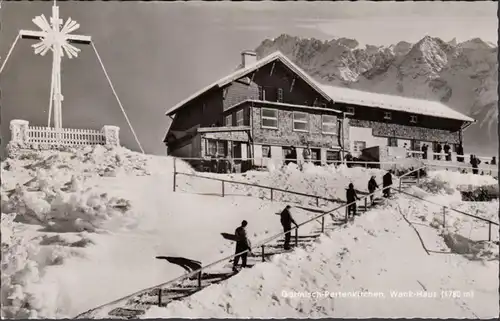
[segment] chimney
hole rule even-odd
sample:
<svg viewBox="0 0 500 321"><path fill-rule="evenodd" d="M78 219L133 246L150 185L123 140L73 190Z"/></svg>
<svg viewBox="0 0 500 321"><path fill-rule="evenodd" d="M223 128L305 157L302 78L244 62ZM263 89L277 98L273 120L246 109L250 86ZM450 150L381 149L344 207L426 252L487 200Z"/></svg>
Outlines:
<svg viewBox="0 0 500 321"><path fill-rule="evenodd" d="M245 50L247 51L243 51L241 55L242 55L242 68L245 68L252 64L256 63L257 59L257 56L255 52L250 50Z"/></svg>

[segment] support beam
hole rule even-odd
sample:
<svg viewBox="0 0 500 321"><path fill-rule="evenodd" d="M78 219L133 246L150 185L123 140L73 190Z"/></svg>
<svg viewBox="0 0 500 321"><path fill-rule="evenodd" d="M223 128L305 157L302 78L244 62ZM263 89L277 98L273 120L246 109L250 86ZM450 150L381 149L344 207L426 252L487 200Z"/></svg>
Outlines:
<svg viewBox="0 0 500 321"><path fill-rule="evenodd" d="M272 75L275 67L275 62L273 62L272 67L270 73L270 75Z"/></svg>
<svg viewBox="0 0 500 321"><path fill-rule="evenodd" d="M250 80L250 84L253 83L256 72L257 74L258 69L256 69L252 74L252 76Z"/></svg>
<svg viewBox="0 0 500 321"><path fill-rule="evenodd" d="M296 79L297 78L293 78L290 88L290 92L292 92L292 90L293 90Z"/></svg>

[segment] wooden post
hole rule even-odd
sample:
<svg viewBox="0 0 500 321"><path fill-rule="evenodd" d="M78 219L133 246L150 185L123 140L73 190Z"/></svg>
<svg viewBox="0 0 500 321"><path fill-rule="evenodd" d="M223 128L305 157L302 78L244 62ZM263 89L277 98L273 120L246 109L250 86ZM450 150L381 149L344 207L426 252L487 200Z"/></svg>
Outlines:
<svg viewBox="0 0 500 321"><path fill-rule="evenodd" d="M198 287L201 288L202 278L202 272L201 270L198 274Z"/></svg>
<svg viewBox="0 0 500 321"><path fill-rule="evenodd" d="M417 185L419 185L420 177L420 170L421 172L420 168L417 172Z"/></svg>
<svg viewBox="0 0 500 321"><path fill-rule="evenodd" d="M365 168L368 168L368 162L365 162Z"/></svg>
<svg viewBox="0 0 500 321"><path fill-rule="evenodd" d="M297 248L298 244L298 226L295 230L295 245Z"/></svg>
<svg viewBox="0 0 500 321"><path fill-rule="evenodd" d="M225 188L224 181L221 181L222 185L222 197L226 196L225 195L225 189L224 186Z"/></svg>
<svg viewBox="0 0 500 321"><path fill-rule="evenodd" d="M401 191L402 187L402 179L400 176L399 183L399 191Z"/></svg>
<svg viewBox="0 0 500 321"><path fill-rule="evenodd" d="M162 290L163 289L159 288L158 295L158 307L161 307L162 303Z"/></svg>
<svg viewBox="0 0 500 321"><path fill-rule="evenodd" d="M489 241L491 241L492 237L491 236L492 230L492 226L491 222L488 222L489 224L488 240Z"/></svg>
<svg viewBox="0 0 500 321"><path fill-rule="evenodd" d="M270 198L272 202L273 200L273 190L274 189L270 188Z"/></svg>
<svg viewBox="0 0 500 321"><path fill-rule="evenodd" d="M446 226L446 220L445 222L446 218L446 208L447 207L443 206L443 228L447 227Z"/></svg>
<svg viewBox="0 0 500 321"><path fill-rule="evenodd" d="M365 211L366 213L368 209L367 205L367 202L368 196L366 196L364 200L365 206Z"/></svg>
<svg viewBox="0 0 500 321"><path fill-rule="evenodd" d="M319 197L316 197L316 206L319 207Z"/></svg>
<svg viewBox="0 0 500 321"><path fill-rule="evenodd" d="M321 228L321 232L324 233L325 225L325 217L323 214L322 218L322 222L321 223L322 227Z"/></svg>
<svg viewBox="0 0 500 321"><path fill-rule="evenodd" d="M345 221L347 224L348 220L348 206L346 206L345 209Z"/></svg>
<svg viewBox="0 0 500 321"><path fill-rule="evenodd" d="M265 247L263 244L261 247L262 258L262 262L265 262Z"/></svg>
<svg viewBox="0 0 500 321"><path fill-rule="evenodd" d="M173 161L173 192L177 191L176 190L176 173L177 175L176 170L176 158L174 158Z"/></svg>

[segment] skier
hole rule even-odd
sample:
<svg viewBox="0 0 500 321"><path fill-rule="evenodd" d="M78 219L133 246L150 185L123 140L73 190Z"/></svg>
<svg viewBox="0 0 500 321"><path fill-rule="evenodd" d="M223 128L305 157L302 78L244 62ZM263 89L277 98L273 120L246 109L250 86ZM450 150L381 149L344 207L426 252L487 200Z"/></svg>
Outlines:
<svg viewBox="0 0 500 321"><path fill-rule="evenodd" d="M390 196L390 191L391 193L390 187L392 184L392 173L390 169L383 177L383 193L385 198L389 198Z"/></svg>
<svg viewBox="0 0 500 321"><path fill-rule="evenodd" d="M246 232L247 221L243 220L240 226L235 230L236 242L236 249L235 254L237 254L249 250L251 253L251 246L250 242L247 237ZM246 252L241 254L234 257L233 266L233 271L237 272L237 266L241 256L242 262L241 268L246 268L247 258L248 252Z"/></svg>
<svg viewBox="0 0 500 321"><path fill-rule="evenodd" d="M359 199L352 183L350 183L347 190L346 189L346 194L347 204L349 204L347 210L348 212L348 216L350 216L352 211L352 216L355 216L356 214L356 204L355 202ZM352 204L349 203L354 203Z"/></svg>
<svg viewBox="0 0 500 321"><path fill-rule="evenodd" d="M293 218L290 212L291 206L287 205L283 211L280 214L281 225L282 225L285 235L284 247L285 251L290 249L291 230L291 226L292 222L298 229L298 225Z"/></svg>
<svg viewBox="0 0 500 321"><path fill-rule="evenodd" d="M374 197L373 193L374 193L377 188L379 187L376 181L375 180L375 176L371 176L371 178L368 183L368 188L369 194L371 194L373 195L370 195L371 204L373 205L374 203Z"/></svg>

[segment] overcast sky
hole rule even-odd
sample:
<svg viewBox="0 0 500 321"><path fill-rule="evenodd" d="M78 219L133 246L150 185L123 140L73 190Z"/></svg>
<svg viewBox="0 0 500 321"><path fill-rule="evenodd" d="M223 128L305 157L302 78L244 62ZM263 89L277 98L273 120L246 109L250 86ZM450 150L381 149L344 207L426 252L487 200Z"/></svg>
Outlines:
<svg viewBox="0 0 500 321"><path fill-rule="evenodd" d="M231 72L240 63L240 51L256 48L263 39L277 37L283 33L304 37L313 37L323 40L341 37L356 38L361 44L388 45L401 41L416 42L426 35L439 37L446 41L456 38L459 42L478 37L496 44L498 31L496 2L409 2L405 3L345 2L266 2L248 3L124 2L59 2L62 19L70 17L82 25L75 33L91 36L143 146L148 153L165 154L165 148L162 142L168 123L165 111L194 92ZM78 59L63 59L62 91L64 96L63 109L63 127L100 129L105 124L121 126L121 142L130 149L139 150L134 140L91 47L79 46L82 50ZM30 46L35 42L20 39L0 78L2 97L1 109L2 137L10 138L8 125L11 119L25 119L34 125L46 125L49 99L51 56L35 56ZM4 2L0 10L2 25L0 33L0 56L3 60L19 29L39 30L30 20L41 13L50 16L52 2Z"/></svg>

